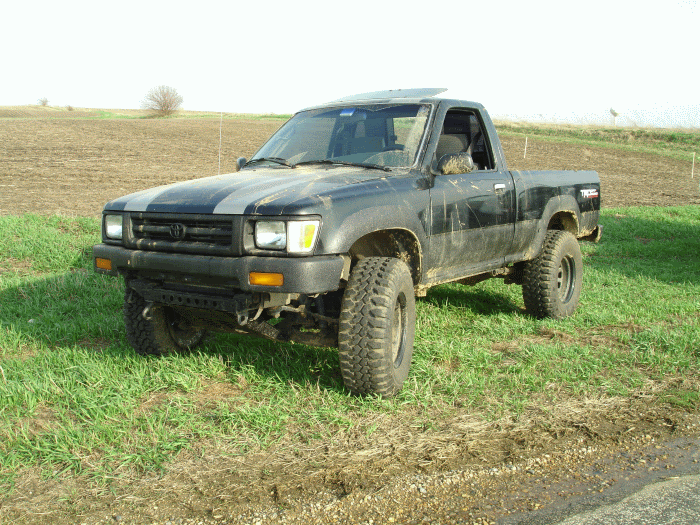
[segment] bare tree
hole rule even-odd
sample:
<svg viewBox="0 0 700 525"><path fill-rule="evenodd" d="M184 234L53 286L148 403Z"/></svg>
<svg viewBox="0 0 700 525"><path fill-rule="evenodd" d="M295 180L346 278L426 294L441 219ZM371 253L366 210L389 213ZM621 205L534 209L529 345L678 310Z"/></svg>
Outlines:
<svg viewBox="0 0 700 525"><path fill-rule="evenodd" d="M160 116L166 116L170 115L178 110L182 104L183 99L174 88L168 86L160 85L150 90L142 102L142 108L154 111Z"/></svg>
<svg viewBox="0 0 700 525"><path fill-rule="evenodd" d="M43 97L38 100L38 101L41 106L48 106L48 99L45 97Z"/></svg>

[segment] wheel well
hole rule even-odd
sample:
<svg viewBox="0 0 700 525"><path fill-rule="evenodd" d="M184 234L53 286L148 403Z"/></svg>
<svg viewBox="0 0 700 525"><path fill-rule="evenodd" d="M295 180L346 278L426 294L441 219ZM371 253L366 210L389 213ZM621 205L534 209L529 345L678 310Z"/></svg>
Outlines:
<svg viewBox="0 0 700 525"><path fill-rule="evenodd" d="M419 241L410 231L398 229L392 229L373 232L355 241L348 252L354 261L367 257L375 256L396 258L405 262L409 268L414 284L419 284L421 275L421 253Z"/></svg>
<svg viewBox="0 0 700 525"><path fill-rule="evenodd" d="M578 235L578 221L575 213L568 211L560 211L553 215L550 220L548 225L547 230L560 230L567 231L576 236Z"/></svg>

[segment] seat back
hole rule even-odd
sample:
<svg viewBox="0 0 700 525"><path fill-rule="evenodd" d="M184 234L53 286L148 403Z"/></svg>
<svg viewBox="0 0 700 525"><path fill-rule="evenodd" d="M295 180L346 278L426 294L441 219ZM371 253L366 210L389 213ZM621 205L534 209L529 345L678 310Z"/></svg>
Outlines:
<svg viewBox="0 0 700 525"><path fill-rule="evenodd" d="M438 161L443 156L447 154L461 153L466 151L467 147L467 140L465 135L461 134L442 134L439 139L436 151L436 157Z"/></svg>

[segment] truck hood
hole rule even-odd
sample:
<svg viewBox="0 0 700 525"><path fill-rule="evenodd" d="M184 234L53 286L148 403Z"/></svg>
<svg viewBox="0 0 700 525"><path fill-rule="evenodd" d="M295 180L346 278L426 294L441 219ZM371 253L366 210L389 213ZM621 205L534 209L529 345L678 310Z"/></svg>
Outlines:
<svg viewBox="0 0 700 525"><path fill-rule="evenodd" d="M246 169L239 172L204 178L153 188L128 195L109 202L104 209L108 211L248 215L252 214L279 215L300 212L313 213L314 204L327 204L336 193L346 194L343 188L370 181L386 178L387 173L379 170L341 166L302 166L292 169L283 167Z"/></svg>

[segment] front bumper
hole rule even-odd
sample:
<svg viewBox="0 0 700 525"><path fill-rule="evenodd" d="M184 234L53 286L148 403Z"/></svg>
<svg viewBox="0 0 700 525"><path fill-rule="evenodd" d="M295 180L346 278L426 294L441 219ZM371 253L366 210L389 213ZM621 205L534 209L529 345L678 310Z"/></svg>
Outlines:
<svg viewBox="0 0 700 525"><path fill-rule="evenodd" d="M108 275L114 275L144 272L161 274L164 280L174 280L182 282L195 281L205 279L209 282L219 280L242 291L258 292L314 294L338 290L346 265L346 257L338 255L303 257L292 258L247 256L239 257L224 257L182 254L127 249L121 246L98 244L93 247L93 259L95 271ZM250 272L283 274L283 283L279 286L250 284ZM109 261L109 269L104 268L104 261ZM101 260L100 268L96 263L97 259Z"/></svg>

